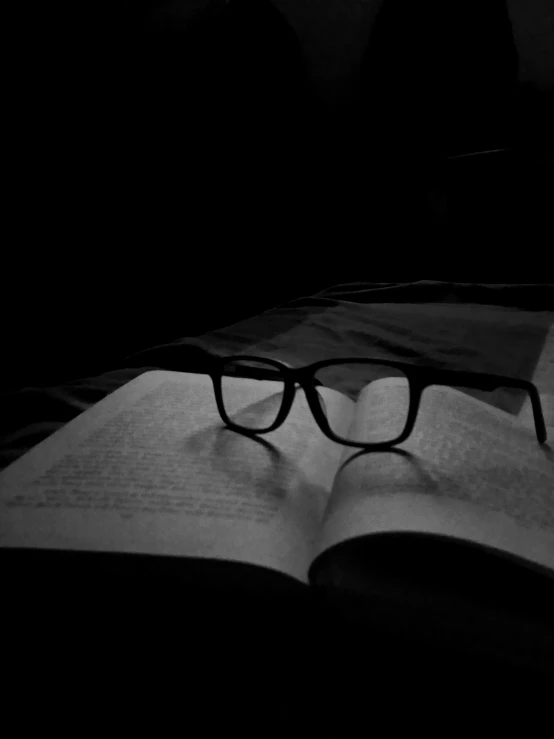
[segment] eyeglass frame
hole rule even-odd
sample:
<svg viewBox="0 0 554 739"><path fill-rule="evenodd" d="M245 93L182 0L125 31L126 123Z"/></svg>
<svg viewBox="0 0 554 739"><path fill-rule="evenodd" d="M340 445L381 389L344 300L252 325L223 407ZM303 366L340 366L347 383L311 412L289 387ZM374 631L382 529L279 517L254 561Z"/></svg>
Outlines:
<svg viewBox="0 0 554 739"><path fill-rule="evenodd" d="M266 434L276 430L285 422L293 405L298 385L303 389L312 414L321 431L331 440L346 446L369 450L386 449L404 442L413 431L419 410L423 391L431 385L460 386L478 390L490 391L504 386L528 392L530 398L534 417L536 434L539 444L547 443L547 433L538 389L532 382L495 374L431 368L395 361L359 357L323 360L298 368L293 368L275 359L249 355L233 355L226 357L213 357L214 362L209 371L213 384L217 408L225 425L243 434L256 436ZM408 380L410 391L410 404L404 430L396 439L384 442L358 442L341 438L332 431L320 403L316 388L323 385L315 376L321 369L342 364L371 364L385 366L402 371ZM274 422L266 429L249 429L233 422L226 412L222 387L225 364L244 361L256 362L273 366L283 374L280 378L284 387L281 407ZM256 368L251 367L247 377L254 377Z"/></svg>

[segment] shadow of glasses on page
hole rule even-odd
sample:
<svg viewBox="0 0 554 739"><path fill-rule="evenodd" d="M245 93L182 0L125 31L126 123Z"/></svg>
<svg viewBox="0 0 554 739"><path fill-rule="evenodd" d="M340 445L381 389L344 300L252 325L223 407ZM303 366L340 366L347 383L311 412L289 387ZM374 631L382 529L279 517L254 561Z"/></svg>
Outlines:
<svg viewBox="0 0 554 739"><path fill-rule="evenodd" d="M396 447L391 447L386 449L382 449L368 450L362 449L355 452L342 463L337 473L337 477L356 461L360 461L363 457L364 462L376 455L394 455L400 460L404 460L408 466L430 486L434 489L438 483L435 480L424 467L420 459L410 452Z"/></svg>
<svg viewBox="0 0 554 739"><path fill-rule="evenodd" d="M265 439L230 429L222 424L213 425L195 434L187 440L186 451L194 455L196 464L203 460L207 479L215 473L228 480L237 495L245 494L282 501L287 495L291 479L296 473L293 463L276 447Z"/></svg>
<svg viewBox="0 0 554 739"><path fill-rule="evenodd" d="M425 469L425 463L419 458L413 454L397 447L391 447L390 449L376 450L360 450L354 453L341 464L336 476L349 465L359 458L374 454L395 454L408 461L412 469L418 473L422 478L433 484L435 489L439 484L439 480L437 476L431 476L428 470ZM538 448L538 452L544 456L550 462L554 462L554 442L549 440Z"/></svg>
<svg viewBox="0 0 554 739"><path fill-rule="evenodd" d="M342 463L335 477L334 487L358 496L370 496L375 494L416 493L438 496L447 493L456 497L456 490L461 495L459 482L444 478L436 469L431 470L423 461L410 452L396 447L382 450L360 450L355 452ZM333 502L335 498L340 499L340 495L331 497L329 505L334 508Z"/></svg>
<svg viewBox="0 0 554 739"><path fill-rule="evenodd" d="M453 469L452 474L402 449L392 448L385 450L356 452L341 465L335 479L335 484L361 495L370 495L374 492L387 494L404 493L414 493L485 506L489 509L507 513L516 519L523 520L528 524L541 526L554 524L549 501L551 497L549 483L543 470L505 469L496 463L483 467L469 464ZM540 449L549 462L552 458L552 448Z"/></svg>

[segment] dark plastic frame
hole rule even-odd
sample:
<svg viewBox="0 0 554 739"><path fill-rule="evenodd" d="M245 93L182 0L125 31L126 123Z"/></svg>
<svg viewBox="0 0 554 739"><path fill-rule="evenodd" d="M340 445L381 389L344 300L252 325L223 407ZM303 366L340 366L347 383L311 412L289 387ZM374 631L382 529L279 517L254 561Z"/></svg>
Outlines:
<svg viewBox="0 0 554 739"><path fill-rule="evenodd" d="M543 445L547 439L546 428L538 391L534 383L500 375L428 368L389 360L354 358L324 360L299 368L292 368L274 359L249 355L234 355L227 357L217 357L210 372L213 383L217 406L223 422L230 428L245 434L255 436L272 432L281 426L286 419L294 402L297 386L302 387L313 415L322 432L333 441L348 446L363 449L384 449L401 443L408 438L414 427L424 389L432 385L459 386L488 391L501 387L509 387L522 390L530 395L538 442ZM315 388L322 384L313 377L320 369L344 363L355 364L378 364L401 370L408 379L410 387L410 405L404 430L398 437L388 442L370 443L357 442L344 439L334 434L329 425ZM245 428L233 422L226 413L222 395L222 381L224 365L234 361L251 361L268 364L281 372L284 385L282 405L273 424L266 428L253 430ZM252 369L241 376L262 379L275 379L261 370Z"/></svg>

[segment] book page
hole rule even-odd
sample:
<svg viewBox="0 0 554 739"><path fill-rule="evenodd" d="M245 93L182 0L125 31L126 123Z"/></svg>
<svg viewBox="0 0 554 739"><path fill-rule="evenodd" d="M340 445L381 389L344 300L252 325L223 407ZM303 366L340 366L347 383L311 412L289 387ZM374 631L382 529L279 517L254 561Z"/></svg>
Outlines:
<svg viewBox="0 0 554 739"><path fill-rule="evenodd" d="M534 433L522 426L516 418L459 391L444 387L426 388L414 430L406 442L389 451L350 454L338 473L317 548L318 553L344 539L373 532L396 531L425 532L452 536L489 546L539 565L554 568L554 458L552 437L547 445L539 445ZM356 433L361 425L385 426L401 390L401 380L380 380L365 389L359 401L351 433Z"/></svg>
<svg viewBox="0 0 554 739"><path fill-rule="evenodd" d="M211 377L173 372L150 371L138 377L65 426L6 469L0 477L0 546L75 549L212 557L234 559L275 568L306 582L313 546L343 449L320 433L300 389L287 421L276 431L252 439L224 427L217 410ZM236 412L270 413L280 398L281 385L231 377ZM346 431L352 420L354 403L335 391L321 388L328 414Z"/></svg>

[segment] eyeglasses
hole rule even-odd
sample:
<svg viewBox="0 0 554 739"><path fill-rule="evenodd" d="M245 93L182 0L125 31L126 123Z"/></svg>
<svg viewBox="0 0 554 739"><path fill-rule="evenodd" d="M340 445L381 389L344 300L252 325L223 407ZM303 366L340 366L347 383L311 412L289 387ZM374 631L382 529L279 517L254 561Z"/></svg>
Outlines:
<svg viewBox="0 0 554 739"><path fill-rule="evenodd" d="M277 360L245 355L215 358L209 370L213 382L217 406L223 422L230 428L245 434L257 435L272 432L284 423L292 407L298 387L302 388L314 418L323 433L332 440L347 446L365 449L387 448L402 443L413 431L424 389L432 385L444 385L470 391L493 391L500 387L528 393L533 411L537 440L542 444L548 439L540 399L536 386L530 382L498 375L428 368L393 361L355 358L325 360L299 368L292 368ZM382 411L379 421L360 428L345 430L326 411L325 401L318 389L323 386L335 387L338 383L350 398L363 403L368 415L375 420ZM272 382L275 392L262 394L259 400L250 403L245 407L238 397L236 382L231 379L238 377ZM386 378L394 378L394 393L382 389L389 386L382 385L380 391L367 392L371 382Z"/></svg>

